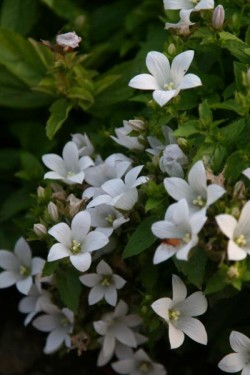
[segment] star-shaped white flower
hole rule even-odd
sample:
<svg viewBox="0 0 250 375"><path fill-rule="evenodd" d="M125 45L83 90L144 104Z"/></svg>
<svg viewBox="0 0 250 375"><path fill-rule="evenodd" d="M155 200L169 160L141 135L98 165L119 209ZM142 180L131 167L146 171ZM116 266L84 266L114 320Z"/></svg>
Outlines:
<svg viewBox="0 0 250 375"><path fill-rule="evenodd" d="M72 141L77 145L80 157L83 156L87 155L90 156L94 153L94 148L89 138L85 132L84 134L78 133L74 133L76 134L72 134Z"/></svg>
<svg viewBox="0 0 250 375"><path fill-rule="evenodd" d="M164 8L167 10L177 10L181 9L184 10L197 11L209 9L213 9L214 7L214 0L164 0Z"/></svg>
<svg viewBox="0 0 250 375"><path fill-rule="evenodd" d="M242 333L236 331L232 331L229 338L231 347L236 352L227 355L219 362L218 366L222 371L231 373L238 372L242 370L241 375L249 375L250 371L250 360L249 356L250 350L250 339Z"/></svg>
<svg viewBox="0 0 250 375"><path fill-rule="evenodd" d="M139 326L142 322L140 317L133 314L127 315L128 310L128 306L125 302L121 300L117 305L113 313L108 313L102 317L102 320L94 322L94 327L97 333L104 337L103 346L99 355L98 361L98 365L103 365L107 363L112 357L115 351L116 346L117 342L132 348L136 348L138 344L136 333L134 332L132 328ZM140 335L139 339L141 343L142 341Z"/></svg>
<svg viewBox="0 0 250 375"><path fill-rule="evenodd" d="M93 199L88 205L87 208L94 207L101 204L107 204L112 206L118 209L124 210L128 210L132 209L135 204L138 200L138 192L136 187L147 182L149 177L142 176L138 177L144 165L141 165L134 168L127 172L125 176L124 181L120 178L112 179L104 183L101 187L106 194L102 194Z"/></svg>
<svg viewBox="0 0 250 375"><path fill-rule="evenodd" d="M134 127L130 124L130 121L123 120L123 127L117 128L115 129L116 137L112 136L110 137L117 143L125 147L130 150L143 150L144 148L143 142L144 140L143 136L140 135L136 136L132 136L129 134L133 131L136 131Z"/></svg>
<svg viewBox="0 0 250 375"><path fill-rule="evenodd" d="M177 144L170 144L165 147L162 157L160 159L159 163L160 169L164 172L168 173L169 176L174 177L183 177L184 173L182 168L186 163L187 165L188 160L186 156L181 149Z"/></svg>
<svg viewBox="0 0 250 375"><path fill-rule="evenodd" d="M44 348L44 353L49 354L53 353L60 348L63 342L68 349L71 345L71 340L69 335L73 330L74 319L74 315L72 311L67 308L63 308L61 311L56 305L47 306L47 314L42 315L35 319L32 324L35 328L43 332L50 332L46 340L46 344Z"/></svg>
<svg viewBox="0 0 250 375"><path fill-rule="evenodd" d="M152 147L145 150L150 154L154 156L160 156L160 155L163 151L167 145L177 144L177 140L175 136L173 134L173 130L169 127L165 125L163 126L162 127L162 131L164 138L164 143L163 143L157 138L152 136L148 136L147 139L148 143Z"/></svg>
<svg viewBox="0 0 250 375"><path fill-rule="evenodd" d="M85 285L91 288L88 298L89 305L95 304L104 298L109 305L115 306L117 302L117 289L121 289L125 285L126 281L118 275L114 274L110 266L102 259L97 266L97 273L85 274L80 277L80 281Z"/></svg>
<svg viewBox="0 0 250 375"><path fill-rule="evenodd" d="M162 365L154 362L148 356L143 349L139 349L133 354L131 358L125 359L115 362L111 364L112 368L119 374L140 375L145 375L143 374L152 375L165 375L166 371Z"/></svg>
<svg viewBox="0 0 250 375"><path fill-rule="evenodd" d="M200 160L194 164L190 171L188 175L188 183L184 180L180 178L176 177L170 177L164 179L164 185L169 195L173 198L178 201L184 198L186 199L190 208L191 212L196 212L203 209L206 210L206 208L212 204L217 200L225 193L225 189L219 185L215 184L211 184L207 187L207 181L205 168L203 162Z"/></svg>
<svg viewBox="0 0 250 375"><path fill-rule="evenodd" d="M244 206L242 210L238 221L232 216L228 214L224 214L218 215L215 218L221 230L229 239L227 250L229 260L241 260L246 258L247 254L250 254L250 200Z"/></svg>
<svg viewBox="0 0 250 375"><path fill-rule="evenodd" d="M51 247L48 256L48 261L52 261L68 257L75 268L83 273L88 270L91 264L91 253L96 250L103 248L109 241L107 236L100 232L94 231L89 232L91 224L90 213L83 211L74 216L71 224L71 228L65 223L58 223L47 232L59 242L55 244Z"/></svg>
<svg viewBox="0 0 250 375"><path fill-rule="evenodd" d="M160 263L175 255L177 259L188 260L189 251L198 243L198 237L197 235L202 228L207 218L203 211L190 215L190 211L187 203L184 198L177 203L170 206L166 212L165 216L165 220L154 223L151 228L154 235L161 239L161 244L158 246L154 255L153 263L156 264Z"/></svg>
<svg viewBox="0 0 250 375"><path fill-rule="evenodd" d="M37 257L32 258L31 250L28 244L22 236L16 243L14 249L14 253L10 251L4 250L0 250L0 267L6 270L0 273L0 288L6 288L11 286L15 284L19 292L23 294L28 294L32 286L33 276L40 274L46 261L41 258Z"/></svg>
<svg viewBox="0 0 250 375"><path fill-rule="evenodd" d="M178 276L172 275L173 299L167 297L158 299L151 306L154 311L165 321L168 323L169 329L169 338L171 349L177 348L182 345L185 337L185 334L195 341L205 345L207 344L207 334L204 326L198 319L192 318L203 314L207 309L207 301L204 295L199 291L194 293L187 297L187 290L185 285L181 279Z"/></svg>
<svg viewBox="0 0 250 375"><path fill-rule="evenodd" d="M85 170L89 167L94 165L93 160L88 156L79 157L79 152L76 143L72 142L67 142L63 149L62 158L58 155L54 154L47 154L42 157L43 162L51 171L47 172L44 176L45 179L61 180L67 184L71 184L82 183L85 177Z"/></svg>
<svg viewBox="0 0 250 375"><path fill-rule="evenodd" d="M153 90L153 98L160 106L164 106L171 99L179 94L180 90L196 87L202 85L200 78L193 74L186 74L187 71L194 57L194 51L188 50L176 56L173 60L171 66L167 57L163 54L159 52L154 51L147 53L146 64L148 69L151 74L141 74L136 76L130 80L129 85L130 87L143 90Z"/></svg>

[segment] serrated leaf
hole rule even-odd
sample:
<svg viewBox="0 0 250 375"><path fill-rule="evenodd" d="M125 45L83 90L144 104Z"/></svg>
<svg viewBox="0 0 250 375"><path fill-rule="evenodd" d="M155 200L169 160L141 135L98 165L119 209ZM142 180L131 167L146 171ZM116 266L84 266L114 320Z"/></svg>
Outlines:
<svg viewBox="0 0 250 375"><path fill-rule="evenodd" d="M151 228L152 224L158 220L158 217L155 215L147 218L142 221L130 238L125 248L123 253L123 257L124 259L137 255L141 253L151 246L156 240L156 238L152 233Z"/></svg>
<svg viewBox="0 0 250 375"><path fill-rule="evenodd" d="M67 269L68 270L63 270L59 269L56 274L57 287L61 298L64 304L71 310L75 313L77 313L79 302L81 292L82 288L81 285L79 278L79 272L73 268Z"/></svg>
<svg viewBox="0 0 250 375"><path fill-rule="evenodd" d="M67 119L70 112L73 107L73 103L72 103L67 100L63 98L62 98L53 103L49 110L51 114L47 122L46 127L46 133L49 139L51 140Z"/></svg>
<svg viewBox="0 0 250 375"><path fill-rule="evenodd" d="M176 267L178 271L182 273L188 278L189 282L193 284L197 287L200 288L202 287L205 271L206 264L207 262L207 258L206 254L204 250L200 248L196 248L194 249L193 249L189 258L188 261L181 261L174 257L173 259Z"/></svg>

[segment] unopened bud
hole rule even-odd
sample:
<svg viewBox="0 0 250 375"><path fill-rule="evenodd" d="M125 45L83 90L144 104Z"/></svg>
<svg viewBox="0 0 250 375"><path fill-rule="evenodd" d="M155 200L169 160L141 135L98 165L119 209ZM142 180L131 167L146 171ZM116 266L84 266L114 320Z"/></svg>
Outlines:
<svg viewBox="0 0 250 375"><path fill-rule="evenodd" d="M168 51L169 55L174 55L176 52L176 48L174 44L173 43L169 43L171 44L168 46Z"/></svg>
<svg viewBox="0 0 250 375"><path fill-rule="evenodd" d="M239 181L235 184L233 192L233 197L239 199L244 199L245 197L245 185L243 181Z"/></svg>
<svg viewBox="0 0 250 375"><path fill-rule="evenodd" d="M47 229L44 225L40 223L37 223L33 225L33 230L35 234L39 237L42 237L47 234Z"/></svg>
<svg viewBox="0 0 250 375"><path fill-rule="evenodd" d="M240 273L238 267L235 265L231 265L233 266L230 266L227 272L227 277L232 280L233 279L237 279L240 275Z"/></svg>
<svg viewBox="0 0 250 375"><path fill-rule="evenodd" d="M43 198L45 195L45 189L42 187L40 185L37 189L37 195L39 198Z"/></svg>
<svg viewBox="0 0 250 375"><path fill-rule="evenodd" d="M52 202L51 201L48 205L48 213L52 219L52 220L57 221L58 219L58 210L56 205Z"/></svg>
<svg viewBox="0 0 250 375"><path fill-rule="evenodd" d="M225 13L224 9L222 5L217 5L213 12L212 19L212 25L215 30L221 30L223 26L225 17Z"/></svg>
<svg viewBox="0 0 250 375"><path fill-rule="evenodd" d="M133 119L135 120L130 120L128 121L130 126L131 126L132 129L136 131L140 131L145 129L145 125L144 121L137 119Z"/></svg>

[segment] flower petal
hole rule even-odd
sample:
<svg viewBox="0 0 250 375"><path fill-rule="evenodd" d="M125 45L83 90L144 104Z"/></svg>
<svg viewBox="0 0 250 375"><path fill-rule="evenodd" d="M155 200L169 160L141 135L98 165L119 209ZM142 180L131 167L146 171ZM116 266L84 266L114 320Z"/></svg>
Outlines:
<svg viewBox="0 0 250 375"><path fill-rule="evenodd" d="M16 286L19 292L20 292L26 295L28 294L31 288L32 284L32 277L30 276L22 280L17 281Z"/></svg>
<svg viewBox="0 0 250 375"><path fill-rule="evenodd" d="M59 156L55 154L47 154L42 156L42 160L45 165L50 169L55 172L60 176L61 176L65 177L67 174L67 170L64 162L62 158Z"/></svg>
<svg viewBox="0 0 250 375"><path fill-rule="evenodd" d="M26 240L22 237L16 242L15 246L14 251L16 255L21 262L23 264L29 267L31 266L31 256L32 258L31 250Z"/></svg>
<svg viewBox="0 0 250 375"><path fill-rule="evenodd" d="M236 331L232 331L229 338L231 347L235 352L248 351L249 351L250 347L250 339L245 335L241 333Z"/></svg>
<svg viewBox="0 0 250 375"><path fill-rule="evenodd" d="M161 88L163 88L165 83L169 81L171 79L170 66L168 58L162 53L156 51L152 51L147 54L146 60L146 64L149 71L155 78Z"/></svg>
<svg viewBox="0 0 250 375"><path fill-rule="evenodd" d="M20 277L21 279L21 276L14 272L10 271L5 271L0 273L0 289L6 288L11 286L15 284L19 278Z"/></svg>
<svg viewBox="0 0 250 375"><path fill-rule="evenodd" d="M188 336L193 340L201 344L207 345L207 334L204 325L197 319L189 317L181 317L180 319L176 321L176 326L181 330Z"/></svg>
<svg viewBox="0 0 250 375"><path fill-rule="evenodd" d="M89 287L93 287L99 283L101 279L101 276L95 273L91 273L93 274L86 274L79 277L80 281L85 285Z"/></svg>
<svg viewBox="0 0 250 375"><path fill-rule="evenodd" d="M176 177L170 177L164 179L164 185L166 190L171 197L178 201L179 200L184 198L188 201L192 200L193 196L192 190L186 181L180 178Z"/></svg>
<svg viewBox="0 0 250 375"><path fill-rule="evenodd" d="M65 223L59 223L50 228L48 232L48 233L55 238L55 239L66 247L70 248L72 239L71 230L69 226Z"/></svg>
<svg viewBox="0 0 250 375"><path fill-rule="evenodd" d="M220 198L226 192L224 188L216 184L212 184L207 187L207 206L211 205L212 204Z"/></svg>
<svg viewBox="0 0 250 375"><path fill-rule="evenodd" d="M158 246L155 252L153 259L153 264L158 264L162 262L167 260L174 255L177 251L176 247L162 243L162 244Z"/></svg>
<svg viewBox="0 0 250 375"><path fill-rule="evenodd" d="M156 102L157 103L162 107L175 96L177 95L177 94L176 90L166 90L158 89L153 92L153 97Z"/></svg>
<svg viewBox="0 0 250 375"><path fill-rule="evenodd" d="M78 270L82 272L84 272L88 270L90 268L92 260L91 255L88 253L81 253L79 254L70 256L70 260L73 266Z"/></svg>
<svg viewBox="0 0 250 375"><path fill-rule="evenodd" d="M181 311L181 315L194 316L198 316L204 313L207 309L208 304L207 301L206 297L204 296L202 292L199 291L192 294L183 301L182 301L175 305L176 309Z"/></svg>
<svg viewBox="0 0 250 375"><path fill-rule="evenodd" d="M169 323L169 338L171 349L175 349L181 346L183 343L185 337L183 332L180 330L174 327L175 326L171 323Z"/></svg>
<svg viewBox="0 0 250 375"><path fill-rule="evenodd" d="M244 206L241 212L237 227L235 235L245 234L249 233L250 223L250 201L248 201Z"/></svg>
<svg viewBox="0 0 250 375"><path fill-rule="evenodd" d="M172 280L173 298L173 302L175 303L181 301L185 299L187 295L187 290L185 285L183 281L176 275L172 275Z"/></svg>
<svg viewBox="0 0 250 375"><path fill-rule="evenodd" d="M184 52L177 55L173 60L171 66L171 72L173 79L174 83L176 87L180 85L182 81L185 74L189 68L194 56L194 52L193 50L189 50Z"/></svg>
<svg viewBox="0 0 250 375"><path fill-rule="evenodd" d="M44 348L44 353L46 354L50 354L54 352L58 349L59 349L62 344L64 341L66 334L65 335L65 330L61 328L59 328L54 331L53 331L48 335L46 340L46 344Z"/></svg>
<svg viewBox="0 0 250 375"><path fill-rule="evenodd" d="M174 10L183 9L192 9L193 7L193 5L191 1L187 0L164 0L164 8L167 9L176 9Z"/></svg>
<svg viewBox="0 0 250 375"><path fill-rule="evenodd" d="M230 353L232 354L227 355L219 362L218 366L222 371L229 372L237 372L243 369L244 365L245 367L245 362L243 362L243 358L244 359L241 353Z"/></svg>
<svg viewBox="0 0 250 375"><path fill-rule="evenodd" d="M130 80L128 86L136 89L147 90L154 90L161 89L161 87L157 81L156 78L149 74L139 74Z"/></svg>
<svg viewBox="0 0 250 375"><path fill-rule="evenodd" d="M237 225L237 221L233 216L226 214L220 214L215 217L217 223L220 228L221 231L230 239L232 239L234 235L234 231Z"/></svg>
<svg viewBox="0 0 250 375"><path fill-rule="evenodd" d="M20 262L14 254L10 251L4 250L0 250L0 267L9 271L14 270L18 271L20 266Z"/></svg>
<svg viewBox="0 0 250 375"><path fill-rule="evenodd" d="M75 215L72 221L71 228L72 234L72 238L80 242L81 243L83 242L86 236L89 231L91 223L91 218L90 214L86 211L82 211Z"/></svg>
<svg viewBox="0 0 250 375"><path fill-rule="evenodd" d="M109 241L108 237L104 234L100 232L97 231L93 231L88 233L83 244L83 248L85 252L91 252L100 249L106 245Z"/></svg>
<svg viewBox="0 0 250 375"><path fill-rule="evenodd" d="M123 360L122 360L115 362L111 364L112 367L117 373L122 374L130 374L136 369L135 362L133 359L125 359Z"/></svg>
<svg viewBox="0 0 250 375"><path fill-rule="evenodd" d="M234 241L230 240L229 239L227 251L228 251L228 259L231 260L241 260L246 258L247 254L247 252L243 249L238 246Z"/></svg>
<svg viewBox="0 0 250 375"><path fill-rule="evenodd" d="M88 301L89 305L93 305L100 301L104 296L104 288L100 285L95 285L91 290L88 296Z"/></svg>
<svg viewBox="0 0 250 375"><path fill-rule="evenodd" d="M66 248L63 244L59 243L57 243L53 245L49 251L48 258L47 260L50 262L51 261L53 261L61 259L67 257L71 255L71 253L68 248Z"/></svg>
<svg viewBox="0 0 250 375"><path fill-rule="evenodd" d="M188 181L191 187L194 191L199 193L202 197L207 197L207 184L206 173L205 168L203 162L200 160L194 164L189 172L188 177Z"/></svg>
<svg viewBox="0 0 250 375"><path fill-rule="evenodd" d="M111 305L111 306L115 306L117 302L117 292L115 288L116 287L111 286L109 287L107 287L105 291L105 295L104 297L107 303Z"/></svg>
<svg viewBox="0 0 250 375"><path fill-rule="evenodd" d="M202 83L200 79L197 75L193 74L189 73L191 74L186 74L182 79L178 87L179 90L187 89L197 87L202 85Z"/></svg>
<svg viewBox="0 0 250 375"><path fill-rule="evenodd" d="M157 314L166 321L168 321L168 313L169 307L172 302L171 298L165 297L157 300L151 304L151 307L155 312Z"/></svg>

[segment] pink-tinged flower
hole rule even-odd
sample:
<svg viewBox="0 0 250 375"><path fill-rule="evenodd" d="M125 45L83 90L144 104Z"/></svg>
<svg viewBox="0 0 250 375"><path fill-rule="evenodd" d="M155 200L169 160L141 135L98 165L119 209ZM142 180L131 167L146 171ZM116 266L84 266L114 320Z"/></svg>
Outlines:
<svg viewBox="0 0 250 375"><path fill-rule="evenodd" d="M56 40L57 44L58 45L62 47L69 47L73 49L77 47L79 47L79 43L81 42L81 37L80 37L74 32L67 32L69 33L60 34L56 36Z"/></svg>

